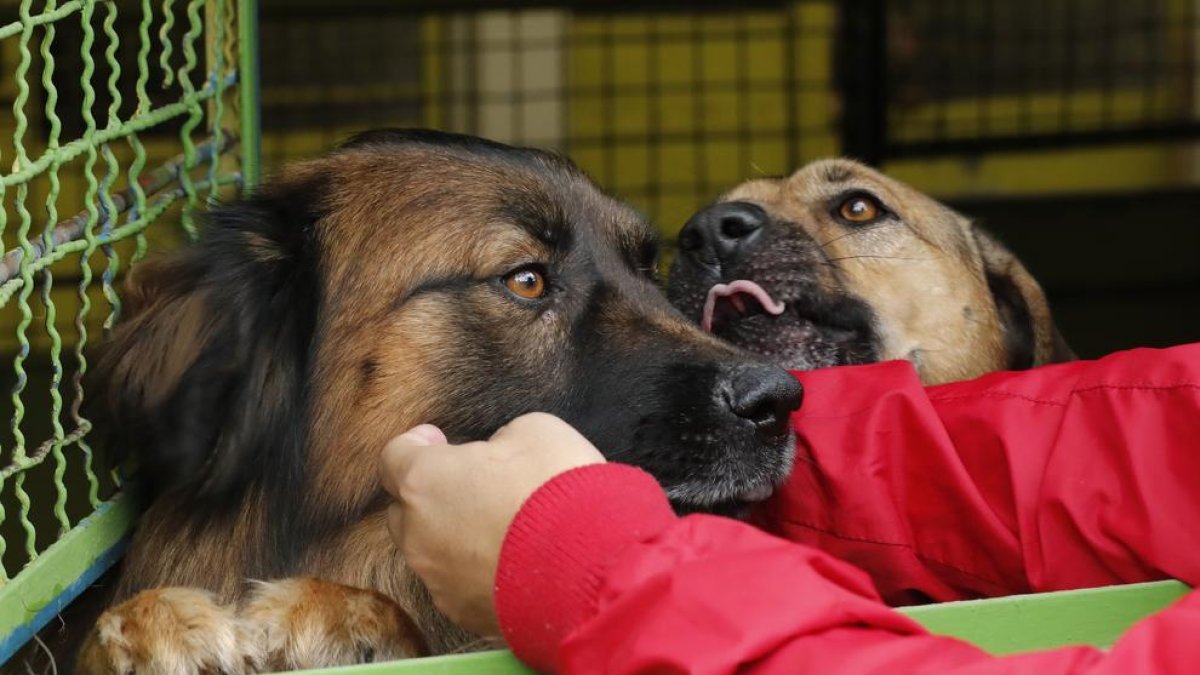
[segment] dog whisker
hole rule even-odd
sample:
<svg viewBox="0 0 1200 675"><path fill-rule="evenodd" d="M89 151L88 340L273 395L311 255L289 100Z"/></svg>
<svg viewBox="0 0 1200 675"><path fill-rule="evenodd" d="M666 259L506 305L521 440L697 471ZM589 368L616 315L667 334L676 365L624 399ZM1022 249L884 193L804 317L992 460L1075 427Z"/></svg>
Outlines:
<svg viewBox="0 0 1200 675"><path fill-rule="evenodd" d="M855 255L828 259L829 264L847 260L864 259L893 260L911 262L931 262L938 258L918 257L886 256L878 255Z"/></svg>
<svg viewBox="0 0 1200 675"><path fill-rule="evenodd" d="M869 229L854 229L825 242L818 242L818 246L823 249L836 242L855 235L870 231Z"/></svg>

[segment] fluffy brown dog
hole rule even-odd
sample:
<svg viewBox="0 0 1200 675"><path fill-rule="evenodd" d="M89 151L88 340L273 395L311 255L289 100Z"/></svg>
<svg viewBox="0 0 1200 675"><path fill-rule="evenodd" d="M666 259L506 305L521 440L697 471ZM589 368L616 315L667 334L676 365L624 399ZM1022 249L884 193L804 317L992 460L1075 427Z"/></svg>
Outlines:
<svg viewBox="0 0 1200 675"><path fill-rule="evenodd" d="M1008 250L968 219L906 185L850 160L825 160L812 163L787 178L752 180L735 188L689 221L680 234L680 251L673 264L668 292L673 303L708 331L793 369L908 358L927 384L967 379L995 370L1018 369L1074 358L1054 325L1046 298L1035 280Z"/></svg>
<svg viewBox="0 0 1200 675"><path fill-rule="evenodd" d="M101 399L122 447L136 449L154 496L122 565L114 606L98 622L79 659L82 672L240 672L337 664L457 649L471 639L439 616L398 555L386 530L375 461L386 440L420 422L437 423L453 442L483 438L521 413L547 410L574 425L609 457L643 467L658 478L680 510L732 511L767 495L790 471L793 448L786 417L799 405L800 387L786 372L705 333L672 308L654 282L656 243L651 228L628 207L604 195L569 161L551 154L434 132L386 131L363 135L327 157L291 168L252 198L212 212L198 246L135 271L125 317L100 364Z"/></svg>

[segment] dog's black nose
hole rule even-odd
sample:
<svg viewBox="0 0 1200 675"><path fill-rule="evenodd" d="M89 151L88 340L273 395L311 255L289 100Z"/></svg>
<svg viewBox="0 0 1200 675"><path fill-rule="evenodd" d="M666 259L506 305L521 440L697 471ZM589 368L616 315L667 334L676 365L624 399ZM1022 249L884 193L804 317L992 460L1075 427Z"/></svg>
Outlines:
<svg viewBox="0 0 1200 675"><path fill-rule="evenodd" d="M747 202L727 202L712 206L699 212L686 223L679 235L679 246L683 254L707 265L724 266L735 260L745 247L760 235L768 219L766 212L758 205Z"/></svg>
<svg viewBox="0 0 1200 675"><path fill-rule="evenodd" d="M798 409L802 403L803 391L801 385L795 378L780 368L763 365L744 366L731 374L725 394L730 410L737 416L753 423L761 435L769 437L779 436L787 432L790 413Z"/></svg>

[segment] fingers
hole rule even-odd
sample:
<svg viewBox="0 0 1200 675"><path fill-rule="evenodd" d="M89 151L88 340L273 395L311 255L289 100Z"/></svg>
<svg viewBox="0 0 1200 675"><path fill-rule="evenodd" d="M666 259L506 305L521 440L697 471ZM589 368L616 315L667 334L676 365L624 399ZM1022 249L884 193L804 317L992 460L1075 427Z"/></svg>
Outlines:
<svg viewBox="0 0 1200 675"><path fill-rule="evenodd" d="M558 417L545 413L529 413L516 418L498 430L490 439L492 443L514 446L524 451L542 453L562 470L579 465L604 462L604 457L582 434Z"/></svg>
<svg viewBox="0 0 1200 675"><path fill-rule="evenodd" d="M431 446L448 444L444 434L437 426L424 424L413 428L389 442L381 454L379 469L381 483L386 491L394 498L400 499L400 481L411 467L413 461L423 448Z"/></svg>

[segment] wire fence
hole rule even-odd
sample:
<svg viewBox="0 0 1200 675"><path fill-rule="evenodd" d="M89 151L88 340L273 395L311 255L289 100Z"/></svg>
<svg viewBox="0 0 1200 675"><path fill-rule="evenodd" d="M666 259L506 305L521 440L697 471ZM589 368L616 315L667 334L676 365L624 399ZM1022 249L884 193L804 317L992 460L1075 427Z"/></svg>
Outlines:
<svg viewBox="0 0 1200 675"><path fill-rule="evenodd" d="M238 12L233 0L69 0L0 2L0 99L5 104L0 116L0 232L6 253L0 268L0 299L5 325L0 352L11 357L11 367L1 381L9 393L10 421L0 438L0 589L112 494L119 481L100 458L84 408L89 346L100 339L120 317L121 301L114 284L123 271L156 247L168 247L195 234L195 213L242 181L236 147L240 101L230 94L239 74Z"/></svg>

